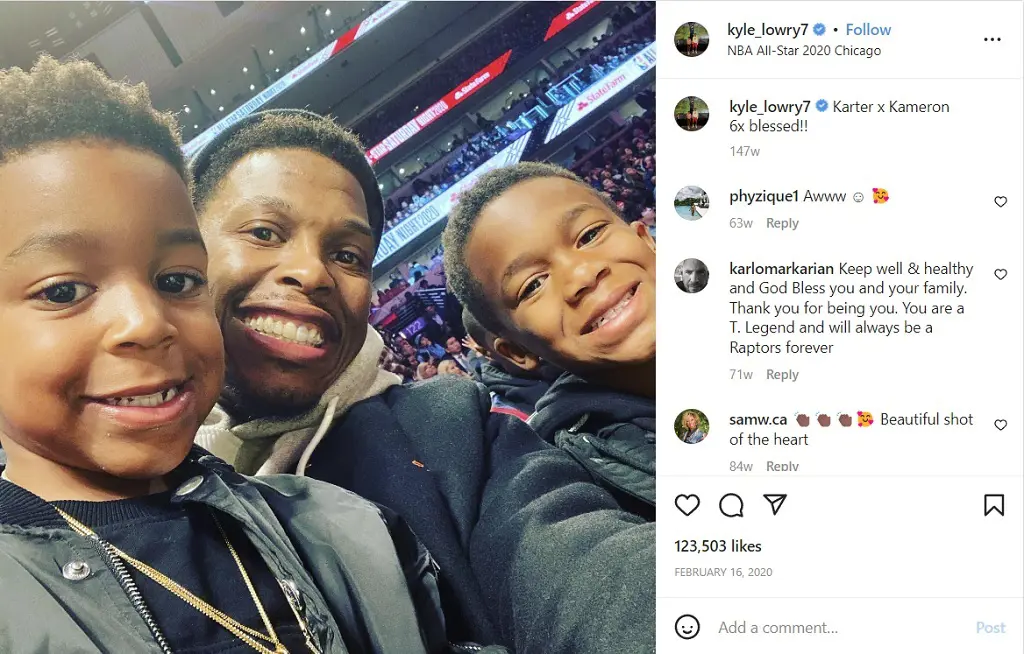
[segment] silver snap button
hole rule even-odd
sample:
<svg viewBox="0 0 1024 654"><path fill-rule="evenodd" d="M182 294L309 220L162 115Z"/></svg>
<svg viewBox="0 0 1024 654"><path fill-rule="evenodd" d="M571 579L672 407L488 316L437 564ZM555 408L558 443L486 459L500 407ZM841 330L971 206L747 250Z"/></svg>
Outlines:
<svg viewBox="0 0 1024 654"><path fill-rule="evenodd" d="M65 578L71 581L80 581L90 576L91 570L88 564L82 561L73 561L64 565L62 569L62 573Z"/></svg>
<svg viewBox="0 0 1024 654"><path fill-rule="evenodd" d="M176 490L176 495L181 496L187 495L193 492L203 483L204 479L202 476L196 476L189 479Z"/></svg>

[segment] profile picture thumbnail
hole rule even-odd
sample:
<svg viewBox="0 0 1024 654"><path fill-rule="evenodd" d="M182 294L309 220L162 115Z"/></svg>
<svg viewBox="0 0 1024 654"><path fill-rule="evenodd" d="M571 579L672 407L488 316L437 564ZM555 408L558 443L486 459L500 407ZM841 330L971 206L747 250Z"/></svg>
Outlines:
<svg viewBox="0 0 1024 654"><path fill-rule="evenodd" d="M701 24L694 22L687 22L680 26L676 31L674 37L675 48L682 54L688 57L695 57L700 55L708 48L709 42L709 34L706 28Z"/></svg>
<svg viewBox="0 0 1024 654"><path fill-rule="evenodd" d="M709 107L703 100L695 96L688 96L679 101L676 106L674 112L674 117L677 125L686 131L697 131L703 128L707 123L709 119Z"/></svg>
<svg viewBox="0 0 1024 654"><path fill-rule="evenodd" d="M675 433L680 440L687 444L694 444L699 443L705 439L709 432L709 422L707 417L703 412L696 409L687 409L679 414L676 419L674 425Z"/></svg>
<svg viewBox="0 0 1024 654"><path fill-rule="evenodd" d="M704 216L709 208L709 201L707 193L701 188L697 186L685 186L677 192L674 201L674 207L679 216L687 220L694 221L698 220Z"/></svg>
<svg viewBox="0 0 1024 654"><path fill-rule="evenodd" d="M682 261L676 268L674 274L674 279L678 288L685 293L698 293L703 290L707 286L709 279L709 271L706 265L701 260L694 258L689 258Z"/></svg>

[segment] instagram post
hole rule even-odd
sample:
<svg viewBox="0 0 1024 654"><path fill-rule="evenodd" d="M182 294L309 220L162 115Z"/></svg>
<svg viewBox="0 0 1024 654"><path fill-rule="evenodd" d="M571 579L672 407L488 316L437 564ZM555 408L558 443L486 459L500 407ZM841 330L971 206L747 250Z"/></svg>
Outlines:
<svg viewBox="0 0 1024 654"><path fill-rule="evenodd" d="M658 26L655 2L0 2L0 315L8 333L0 360L0 652L88 652L643 653L656 651L656 179ZM725 422L694 407L676 426L676 440L703 447L708 435L729 439ZM700 221L709 213L707 194L694 185L679 192L672 221ZM696 58L709 48L709 31L695 25L662 49ZM693 100L676 114L693 129L711 129L707 105ZM717 279L691 265L684 286L713 289Z"/></svg>
<svg viewBox="0 0 1024 654"><path fill-rule="evenodd" d="M673 111L674 124L662 130L662 176L671 178L675 214L661 228L659 274L676 285L663 285L658 335L662 346L660 425L677 436L662 440L658 495L662 520L658 538L658 646L672 652L1021 652L1023 644L1024 553L1020 504L1024 455L1020 439L1022 380L1021 192L1022 166L1021 2L895 2L698 2L659 4L658 39L675 44L659 64L659 108ZM958 212L955 189L971 189L969 209ZM942 36L954 24L964 40L951 49Z"/></svg>

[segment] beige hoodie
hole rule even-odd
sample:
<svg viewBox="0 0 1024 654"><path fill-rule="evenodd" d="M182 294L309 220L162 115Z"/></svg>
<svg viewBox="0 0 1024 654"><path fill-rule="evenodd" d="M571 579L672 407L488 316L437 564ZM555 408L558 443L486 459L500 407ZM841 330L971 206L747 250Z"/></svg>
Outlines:
<svg viewBox="0 0 1024 654"><path fill-rule="evenodd" d="M353 361L322 396L318 404L303 414L286 418L261 418L238 424L220 405L216 406L199 429L195 443L231 464L241 473L251 475L290 473L302 475L312 453L335 421L341 418L352 405L364 399L378 395L390 387L401 383L401 379L395 374L380 369L379 361L384 345L380 336L373 328L368 328L363 346Z"/></svg>

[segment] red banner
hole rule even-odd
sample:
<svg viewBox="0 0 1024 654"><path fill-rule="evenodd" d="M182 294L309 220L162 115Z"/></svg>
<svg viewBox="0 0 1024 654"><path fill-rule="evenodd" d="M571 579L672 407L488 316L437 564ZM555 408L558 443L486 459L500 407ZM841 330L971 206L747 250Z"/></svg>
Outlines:
<svg viewBox="0 0 1024 654"><path fill-rule="evenodd" d="M598 4L601 0L581 0L554 18L551 23L543 40L547 41L584 15Z"/></svg>
<svg viewBox="0 0 1024 654"><path fill-rule="evenodd" d="M443 97L376 145L368 149L366 157L373 164L408 140L413 136L483 87L504 71L513 51L509 50L477 72Z"/></svg>

